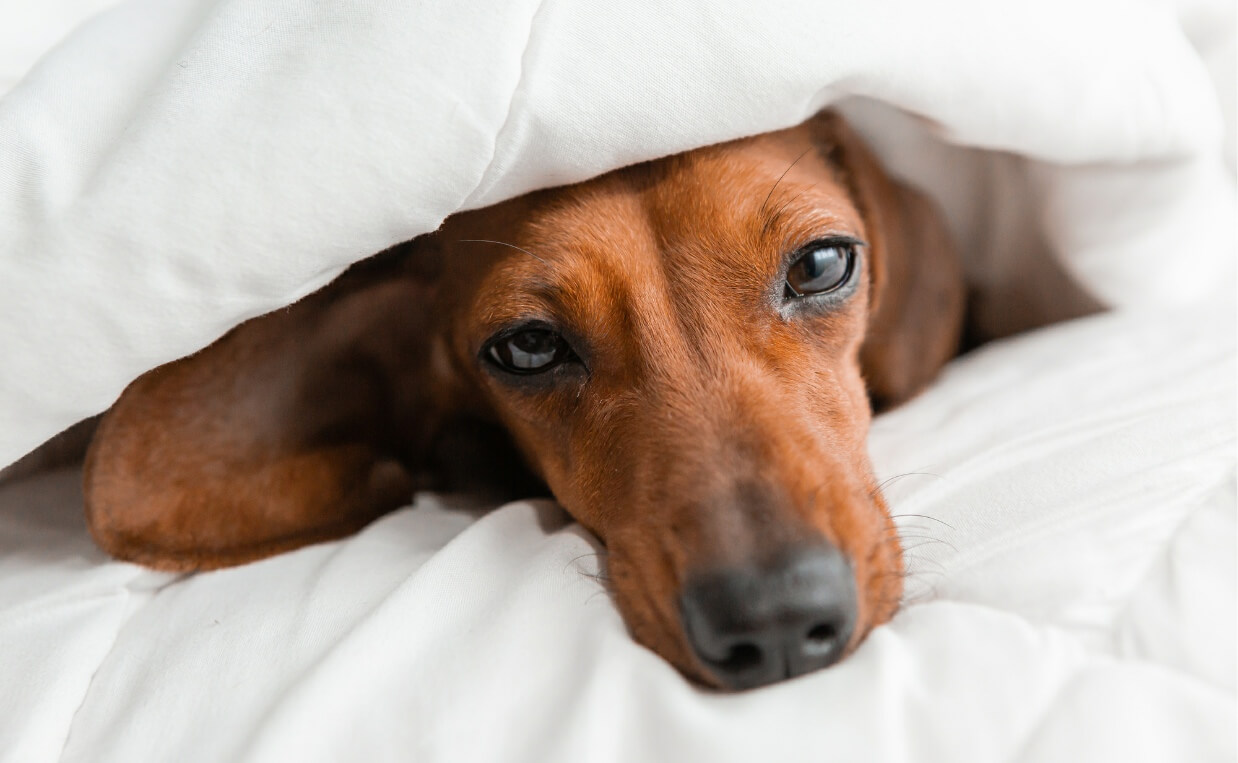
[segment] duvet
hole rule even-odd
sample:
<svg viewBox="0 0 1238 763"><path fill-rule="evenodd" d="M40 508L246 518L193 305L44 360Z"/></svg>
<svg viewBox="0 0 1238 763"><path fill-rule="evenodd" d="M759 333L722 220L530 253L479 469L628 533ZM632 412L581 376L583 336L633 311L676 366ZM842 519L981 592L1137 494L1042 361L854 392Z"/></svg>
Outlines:
<svg viewBox="0 0 1238 763"><path fill-rule="evenodd" d="M0 192L0 467L68 425L104 409L138 373L202 347L243 319L284 305L330 280L352 261L436 227L446 215L676 151L795 124L827 104L843 109L896 172L933 194L948 214L973 279L989 295L980 316L997 335L1083 312L1060 295L1058 272L1110 311L1008 337L957 360L924 396L875 420L870 448L907 547L910 574L903 610L840 666L759 691L725 696L697 689L627 635L601 581L605 551L550 502L488 506L453 496L422 494L354 537L222 572L176 577L108 560L92 546L81 518L80 474L71 468L0 485L0 760L1234 760L1236 732L1235 363L1232 3L908 2L777 4L673 2L634 8L564 2L329 4L255 0L129 0L119 3L19 4L0 10Z"/></svg>

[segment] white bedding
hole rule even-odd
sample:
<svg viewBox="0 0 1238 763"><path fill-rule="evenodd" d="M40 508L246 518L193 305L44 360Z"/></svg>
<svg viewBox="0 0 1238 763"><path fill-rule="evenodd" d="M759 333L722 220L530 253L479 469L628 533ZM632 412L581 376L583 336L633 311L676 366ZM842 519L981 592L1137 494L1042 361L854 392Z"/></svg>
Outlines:
<svg viewBox="0 0 1238 763"><path fill-rule="evenodd" d="M576 1L303 3L290 0L127 0L80 26L0 99L0 464L10 463L57 431L108 406L137 374L205 346L241 320L279 307L327 282L349 263L434 228L452 211L491 204L533 188L577 180L632 162L799 123L827 104L859 96L919 114L916 139L885 140L881 121L867 130L887 153L913 143L892 165L944 202L973 267L989 281L1028 280L1016 265L1028 249L1046 248L1105 302L1118 305L1184 304L1233 281L1235 175L1224 162L1223 102L1233 106L1233 71L1215 83L1168 2L1115 0L802 2L765 4L674 0L625 7ZM1182 0L1182 13L1202 25L1207 50L1232 51L1234 18L1233 0ZM44 0L5 0L0 29L16 40ZM991 154L933 151L948 144L1017 154L1015 165Z"/></svg>
<svg viewBox="0 0 1238 763"><path fill-rule="evenodd" d="M901 519L912 568L906 607L844 664L780 685L735 696L692 688L662 660L633 642L598 580L597 543L549 503L518 503L486 512L427 495L348 540L313 547L237 569L179 578L104 559L83 530L75 471L48 475L0 490L0 745L8 760L343 761L756 761L1225 761L1236 756L1235 644L1238 634L1235 540L1235 341L1228 309L1152 319L1114 314L1070 323L993 346L956 362L929 393L875 423L871 449L880 476L914 473L888 486L893 510Z"/></svg>
<svg viewBox="0 0 1238 763"><path fill-rule="evenodd" d="M20 0L0 7L0 95L0 467L69 423L105 408L136 374L202 346L245 317L282 305L329 279L349 262L436 226L445 214L638 160L789 124L849 95L845 107L895 170L932 192L947 210L974 279L995 290L1036 281L1035 254L1049 254L1116 312L1013 338L956 362L926 395L875 422L870 450L886 487L905 536L911 570L906 607L843 665L784 684L734 696L700 691L631 639L598 580L600 547L550 503L484 507L426 495L351 538L227 571L177 578L106 560L87 537L73 470L0 486L0 760L529 760L1028 760L1235 760L1238 729L1234 303L1233 2L967 1L780 4L669 2L626 10L570 2L313 4L278 0L129 0L88 23L26 73L36 39L51 43L53 20L112 2Z"/></svg>

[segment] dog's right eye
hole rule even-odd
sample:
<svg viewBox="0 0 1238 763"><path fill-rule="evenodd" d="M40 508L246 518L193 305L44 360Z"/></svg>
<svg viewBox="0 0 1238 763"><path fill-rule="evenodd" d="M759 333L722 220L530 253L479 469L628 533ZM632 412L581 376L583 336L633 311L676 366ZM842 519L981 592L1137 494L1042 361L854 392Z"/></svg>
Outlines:
<svg viewBox="0 0 1238 763"><path fill-rule="evenodd" d="M501 369L510 373L525 375L541 373L549 370L574 357L571 349L563 337L548 328L532 327L522 329L492 341L484 355Z"/></svg>

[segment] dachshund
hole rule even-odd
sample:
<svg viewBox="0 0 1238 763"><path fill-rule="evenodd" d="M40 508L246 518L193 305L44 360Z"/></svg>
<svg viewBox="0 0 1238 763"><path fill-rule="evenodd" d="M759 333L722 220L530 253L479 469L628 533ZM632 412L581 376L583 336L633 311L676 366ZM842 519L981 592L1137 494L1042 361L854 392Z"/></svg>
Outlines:
<svg viewBox="0 0 1238 763"><path fill-rule="evenodd" d="M113 556L164 570L203 570L234 565L351 533L425 489L493 489L514 497L548 490L573 518L603 541L615 601L633 637L698 682L725 690L761 686L828 666L855 649L872 628L891 619L902 592L902 550L868 458L865 440L873 412L915 396L958 351L966 299L961 266L941 215L924 195L892 179L842 117L827 111L796 127L631 166L576 185L539 191L484 209L457 213L436 230L355 265L326 287L293 305L242 324L196 354L154 369L133 382L100 421L83 468L86 515L93 538Z"/></svg>

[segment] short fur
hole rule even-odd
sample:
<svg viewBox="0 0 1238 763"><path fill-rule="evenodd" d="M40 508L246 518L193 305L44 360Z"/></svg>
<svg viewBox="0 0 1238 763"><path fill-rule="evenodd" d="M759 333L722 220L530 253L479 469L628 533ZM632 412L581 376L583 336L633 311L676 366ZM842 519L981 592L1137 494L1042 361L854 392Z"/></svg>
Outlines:
<svg viewBox="0 0 1238 763"><path fill-rule="evenodd" d="M634 637L701 682L716 683L688 646L674 602L684 580L696 571L757 558L824 536L849 556L859 592L859 622L848 648L893 614L901 593L901 550L866 454L871 402L892 406L918 392L957 350L965 295L960 267L940 216L924 196L892 180L842 120L828 112L794 128L626 168L577 185L537 192L490 208L453 215L439 230L358 265L325 289L285 309L247 322L200 352L136 379L102 420L86 461L85 490L88 522L99 545L115 556L168 570L198 570L236 564L349 533L408 501L414 489L467 484L498 464L522 461L577 520L606 543L614 597ZM827 233L863 239L861 286L849 300L828 311L794 314L779 303L787 253ZM501 377L480 356L493 333L530 317L560 325L587 363L516 383ZM484 445L484 457L471 464L460 460ZM518 472L501 480L523 490Z"/></svg>

